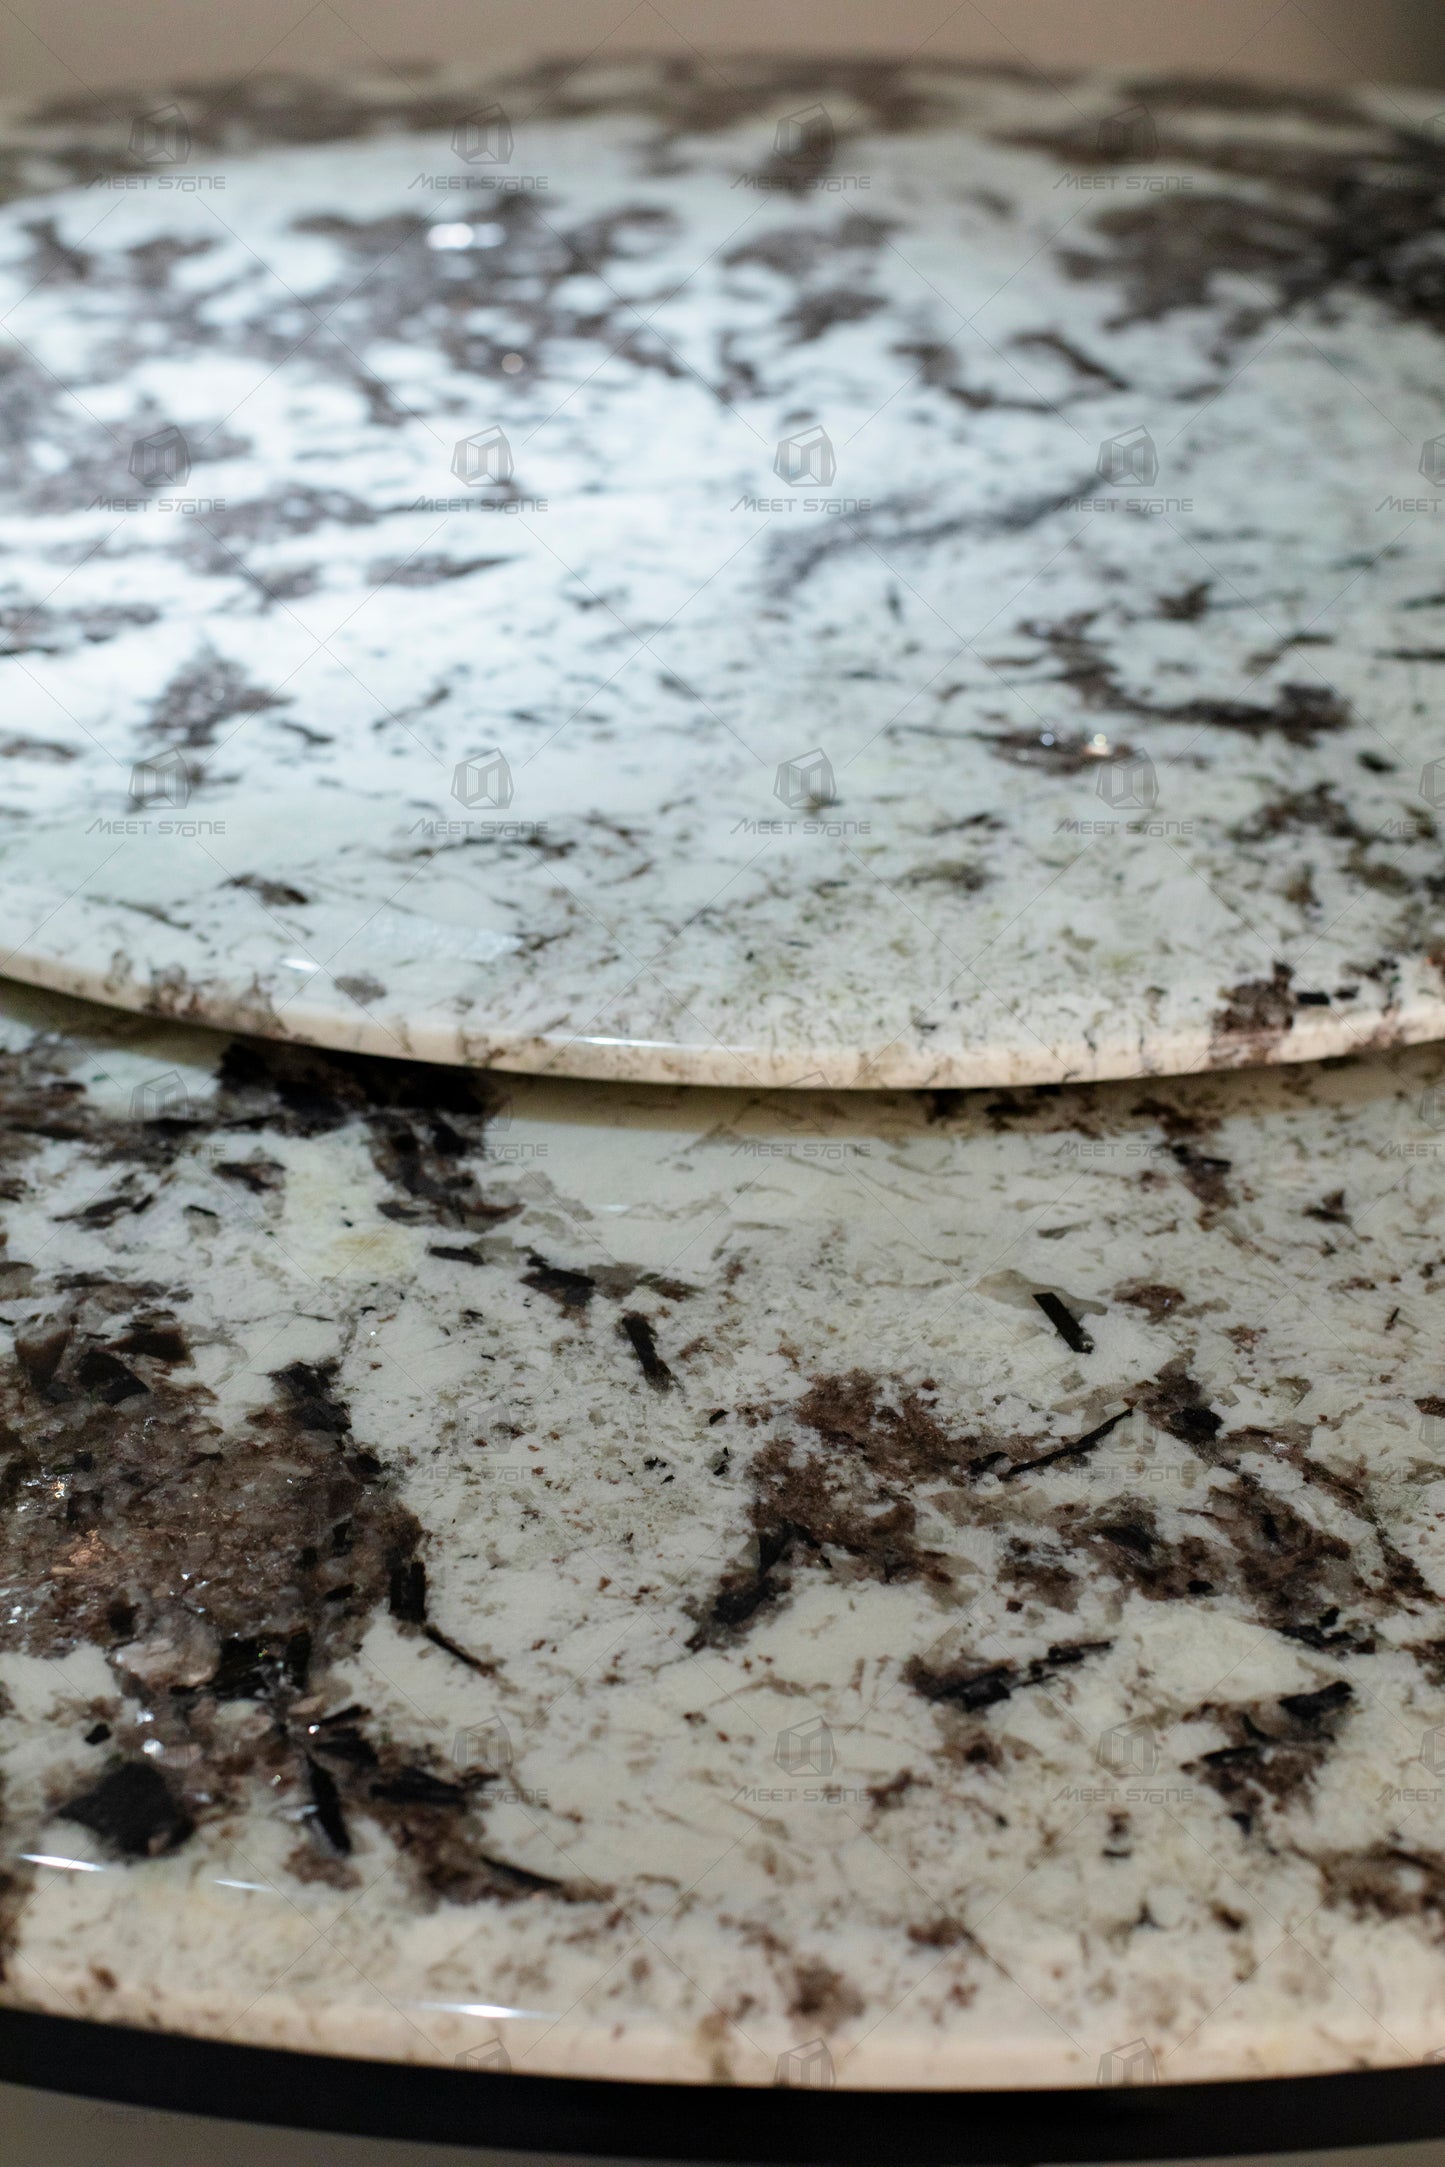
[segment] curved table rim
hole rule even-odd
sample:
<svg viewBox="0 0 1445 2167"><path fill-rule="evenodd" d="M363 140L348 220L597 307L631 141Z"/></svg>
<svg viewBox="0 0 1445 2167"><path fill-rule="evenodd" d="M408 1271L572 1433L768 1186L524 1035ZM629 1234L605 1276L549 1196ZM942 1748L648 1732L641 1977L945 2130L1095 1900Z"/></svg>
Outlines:
<svg viewBox="0 0 1445 2167"><path fill-rule="evenodd" d="M245 2045L22 2010L0 2008L0 2080L125 2105L309 2130L511 2150L672 2160L838 2162L908 2156L920 2162L980 2163L1139 2160L1330 2149L1445 2136L1445 2063L1327 2074L1192 2083L1009 2091L820 2091L560 2078L361 2060Z"/></svg>

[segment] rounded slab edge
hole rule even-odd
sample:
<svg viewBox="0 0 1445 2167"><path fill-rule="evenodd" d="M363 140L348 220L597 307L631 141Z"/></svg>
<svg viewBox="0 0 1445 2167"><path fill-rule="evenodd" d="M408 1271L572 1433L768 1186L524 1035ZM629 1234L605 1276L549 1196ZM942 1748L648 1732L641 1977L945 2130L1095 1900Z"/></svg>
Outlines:
<svg viewBox="0 0 1445 2167"><path fill-rule="evenodd" d="M1216 2157L1434 2139L1445 2134L1445 2064L1220 2082L1003 2092L869 2092L650 2084L456 2070L313 2055L10 2009L0 2011L0 2080L126 2105L341 2134L591 2156L707 2161L870 2162L889 2155L938 2162L1091 2161Z"/></svg>
<svg viewBox="0 0 1445 2167"><path fill-rule="evenodd" d="M265 1000L215 985L181 987L127 977L98 982L94 972L52 955L9 955L2 975L15 981L137 1015L339 1052L575 1080L764 1090L861 1090L990 1089L1166 1077L1335 1060L1445 1039L1445 1001L1434 994L1400 1002L1386 1012L1347 1014L1302 1007L1284 1029L1222 1039L1204 1030L1182 1030L1146 1052L1133 1040L1024 1047L923 1052L900 1041L850 1049L807 1046L792 1048L616 1039L569 1032L538 1036L439 1022L429 1027L327 1005L289 1002L284 1015Z"/></svg>

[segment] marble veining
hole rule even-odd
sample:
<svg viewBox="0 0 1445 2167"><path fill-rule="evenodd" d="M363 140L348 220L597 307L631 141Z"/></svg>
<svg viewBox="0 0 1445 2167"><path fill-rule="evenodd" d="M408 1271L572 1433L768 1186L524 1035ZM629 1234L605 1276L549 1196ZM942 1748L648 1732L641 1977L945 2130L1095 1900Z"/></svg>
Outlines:
<svg viewBox="0 0 1445 2167"><path fill-rule="evenodd" d="M1001 1085L1290 1061L1431 1037L1443 1029L1441 895L1441 229L1445 152L1428 97L1087 78L1046 86L1006 68L742 58L561 62L500 85L392 70L338 86L267 76L11 115L0 130L0 381L10 422L0 453L0 886L9 974L109 1003L344 1049L587 1076L776 1087Z"/></svg>
<svg viewBox="0 0 1445 2167"><path fill-rule="evenodd" d="M1445 1381L1440 1364L1445 1055L1383 1048L1360 1062L1038 1091L766 1094L512 1077L220 1036L11 986L0 1010L0 1946L7 2003L246 2040L491 2068L759 2084L991 2086L1183 2079L1408 2063L1445 2047Z"/></svg>

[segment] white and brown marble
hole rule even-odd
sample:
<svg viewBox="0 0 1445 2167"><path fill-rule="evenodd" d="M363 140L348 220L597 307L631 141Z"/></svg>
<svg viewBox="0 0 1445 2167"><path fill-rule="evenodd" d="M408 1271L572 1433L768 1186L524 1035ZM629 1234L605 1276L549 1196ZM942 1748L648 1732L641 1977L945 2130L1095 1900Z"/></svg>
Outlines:
<svg viewBox="0 0 1445 2167"><path fill-rule="evenodd" d="M1002 1094L755 1094L501 1077L215 1036L9 988L0 1029L0 1748L5 2002L239 2040L517 2070L764 2084L817 2077L820 2041L841 2086L1062 2086L1151 2062L1163 2080L1401 2064L1445 2048L1445 1367L1445 1054L1382 1051L1359 1063Z"/></svg>
<svg viewBox="0 0 1445 2167"><path fill-rule="evenodd" d="M1425 94L1279 92L886 62L601 59L492 85L395 71L332 86L263 76L15 114L0 132L0 483L3 967L15 976L123 1005L357 1050L594 1076L775 1086L1010 1084L1306 1058L1429 1037L1445 1029L1438 817L1444 799L1441 337L1445 145Z"/></svg>

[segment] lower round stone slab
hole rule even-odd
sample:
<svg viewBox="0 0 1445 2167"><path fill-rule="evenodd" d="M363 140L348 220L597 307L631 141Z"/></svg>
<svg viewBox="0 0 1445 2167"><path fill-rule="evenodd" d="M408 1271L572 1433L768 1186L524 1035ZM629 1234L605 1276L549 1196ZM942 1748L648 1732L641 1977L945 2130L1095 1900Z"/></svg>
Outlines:
<svg viewBox="0 0 1445 2167"><path fill-rule="evenodd" d="M131 116L82 102L6 123L0 289L13 434L3 453L4 968L35 983L284 1038L465 1064L729 1085L951 1085L1047 1081L1318 1057L1445 1030L1439 859L1441 626L1440 153L1428 98L1089 80L1054 88L944 65L743 60L545 68L494 91L440 74L324 86L271 78L157 99Z"/></svg>
<svg viewBox="0 0 1445 2167"><path fill-rule="evenodd" d="M1445 1619L1439 1342L1445 1055L1427 1047L1344 1065L1033 1093L766 1095L519 1079L186 1032L11 987L0 1033L0 1501L4 2004L237 2042L477 2070L812 2089L1100 2087L1395 2067L1435 2055L1445 2027Z"/></svg>
<svg viewBox="0 0 1445 2167"><path fill-rule="evenodd" d="M963 2114L957 2095L944 2091L848 2091L719 2085L710 2087L570 2078L525 2078L497 2070L371 2062L252 2047L0 2009L0 2071L15 2084L43 2089L40 2102L6 2097L7 2119L25 2138L34 2130L52 2141L34 2156L49 2158L82 2115L74 2097L115 2104L85 2109L88 2117L130 2121L133 2138L147 2133L133 2118L148 2107L163 2113L173 2134L178 2112L369 2137L504 2147L513 2151L699 2160L868 2162L901 2143L918 2162L988 2167L1015 2145L1037 2160L1073 2160L1081 2151L1115 2160L1213 2157L1249 2146L1251 2157L1432 2138L1440 2125L1445 2078L1435 2065L1322 2076L1129 2087L970 2092Z"/></svg>

